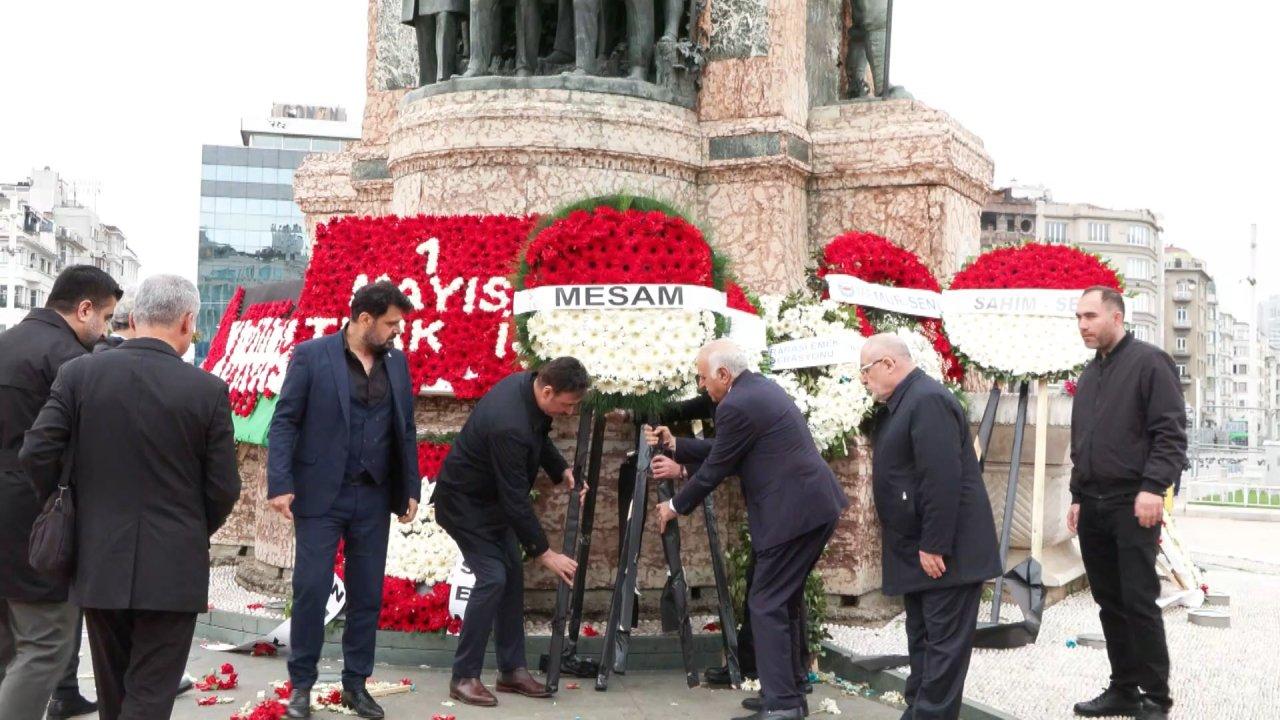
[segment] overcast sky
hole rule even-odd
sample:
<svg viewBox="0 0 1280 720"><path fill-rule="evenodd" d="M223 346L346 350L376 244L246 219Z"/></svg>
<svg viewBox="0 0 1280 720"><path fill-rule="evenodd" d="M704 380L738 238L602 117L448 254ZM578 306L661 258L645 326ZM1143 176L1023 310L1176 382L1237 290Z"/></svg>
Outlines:
<svg viewBox="0 0 1280 720"><path fill-rule="evenodd" d="M949 113L982 138L996 165L996 181L1045 184L1057 200L1153 210L1163 218L1165 240L1206 258L1228 309L1241 315L1248 303L1249 224L1258 224L1258 298L1280 292L1280 223L1271 212L1280 193L1280 147L1275 110L1277 53L1267 49L1280 25L1280 10L1271 2L1225 0L1210 4L1146 0L984 0L980 2L898 0L895 7L892 78L924 102ZM195 276L201 144L239 144L240 118L266 116L273 101L345 105L354 118L363 111L367 5L360 0L222 0L197 6L137 0L126 3L71 1L7 3L0 60L8 82L0 108L0 179L24 179L33 167L49 165L84 187L99 186L96 204L103 221L121 226L144 264L143 274L166 271Z"/></svg>

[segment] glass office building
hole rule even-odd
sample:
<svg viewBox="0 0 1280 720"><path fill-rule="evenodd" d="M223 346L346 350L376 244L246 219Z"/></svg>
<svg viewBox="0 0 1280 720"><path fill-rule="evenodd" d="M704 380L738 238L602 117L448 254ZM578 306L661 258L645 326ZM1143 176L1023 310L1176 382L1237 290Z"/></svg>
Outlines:
<svg viewBox="0 0 1280 720"><path fill-rule="evenodd" d="M201 300L195 356L196 364L203 362L225 308L237 287L302 278L309 258L303 213L293 201L293 174L310 152L340 152L347 141L359 138L358 129L347 123L341 108L277 104L266 121L243 121L241 131L243 146L204 145L202 149L200 222L198 252L198 284Z"/></svg>

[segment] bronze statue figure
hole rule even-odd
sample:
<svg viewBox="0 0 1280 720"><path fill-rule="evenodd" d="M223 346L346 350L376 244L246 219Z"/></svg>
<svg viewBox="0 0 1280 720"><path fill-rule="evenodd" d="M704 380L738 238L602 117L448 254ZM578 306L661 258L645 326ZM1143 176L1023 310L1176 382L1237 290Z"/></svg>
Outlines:
<svg viewBox="0 0 1280 720"><path fill-rule="evenodd" d="M462 18L468 11L467 0L403 0L401 23L413 26L416 32L419 63L419 85L424 86L448 79L457 73L459 26Z"/></svg>
<svg viewBox="0 0 1280 720"><path fill-rule="evenodd" d="M911 97L902 87L888 85L892 13L892 0L849 0L852 20L849 31L846 61L848 92L851 97ZM868 65L871 71L872 86L868 88L864 79Z"/></svg>

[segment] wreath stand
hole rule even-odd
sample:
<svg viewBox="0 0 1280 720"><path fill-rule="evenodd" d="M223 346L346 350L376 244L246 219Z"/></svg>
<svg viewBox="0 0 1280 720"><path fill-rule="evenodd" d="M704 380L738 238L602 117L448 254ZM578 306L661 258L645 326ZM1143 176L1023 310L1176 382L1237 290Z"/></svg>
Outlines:
<svg viewBox="0 0 1280 720"><path fill-rule="evenodd" d="M1035 382L1037 399L1031 512L1031 545L1029 557L996 579L990 621L978 623L973 646L981 648L1011 649L1035 642L1041 625L1045 595L1041 564L1044 530L1044 493L1046 474L1048 411L1048 382L1039 377ZM1018 385L1018 403L1000 536L999 551L1001 567L1007 562L1021 466L1022 449L1028 410L1029 382L1024 380ZM1000 397L998 385L992 387L975 443L980 468L984 467ZM1000 623L1000 612L1006 582L1013 599L1021 609L1024 619L1016 623Z"/></svg>
<svg viewBox="0 0 1280 720"><path fill-rule="evenodd" d="M606 419L603 411L583 409L578 430L574 464L575 477L585 478L589 488L581 504L569 500L565 518L563 552L574 556L578 566L572 586L559 582L552 622L549 652L541 659L548 691L557 691L561 673L583 678L596 677L595 690L606 691L612 673L625 674L631 633L636 613L636 584L638 564L652 474L649 467L653 452L645 441L640 423L636 424L635 472L632 485L600 660L580 657L577 652L600 472ZM663 632L678 632L688 687L696 687L701 683L694 663L693 636L689 613L689 593L682 566L678 522L670 522L661 537L669 575L661 597ZM703 505L718 600L722 640L732 683L740 686L742 678L737 656L736 628L712 499L708 498ZM671 480L656 482L659 499L665 501L674 494Z"/></svg>

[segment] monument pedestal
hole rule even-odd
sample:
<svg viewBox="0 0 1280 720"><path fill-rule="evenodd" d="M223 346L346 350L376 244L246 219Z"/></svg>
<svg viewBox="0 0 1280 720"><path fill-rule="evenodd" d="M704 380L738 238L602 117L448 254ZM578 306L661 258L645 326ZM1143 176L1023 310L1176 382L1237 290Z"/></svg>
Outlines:
<svg viewBox="0 0 1280 720"><path fill-rule="evenodd" d="M708 233L710 242L729 257L738 281L757 293L781 293L802 288L811 256L835 236L855 230L876 232L917 253L942 278L978 251L979 221L994 168L979 139L943 113L912 100L839 101L845 10L839 3L759 0L713 3L694 26L700 82L694 103L662 92L665 86L615 78L568 76L464 78L407 91L393 79L417 78L402 61L415 57L411 30L399 24L399 2L371 0L366 104L362 140L338 154L312 154L295 174L295 199L306 214L308 229L339 215L540 214L591 196L622 192L653 197L688 212ZM880 534L873 504L867 448L860 444L833 465L852 502L822 563L829 594L844 596L829 612L838 617L861 596L873 597L880 584ZM617 552L616 470L631 442L629 429L611 425L598 508L589 590L609 587ZM705 535L696 514L684 527L685 567L691 587L711 585ZM269 519L259 515L255 564L282 568L291 563L292 549ZM743 512L740 493L728 483L717 497L722 539L735 540ZM443 406L469 407L453 400L419 399L419 424L443 431L462 427ZM536 504L543 526L556 535L564 520L564 493L545 491ZM657 542L646 543L639 583L658 588L666 573ZM555 425L561 450L571 456L572 423ZM533 590L553 588L550 576L531 568L528 586Z"/></svg>

